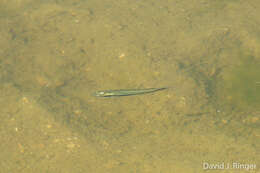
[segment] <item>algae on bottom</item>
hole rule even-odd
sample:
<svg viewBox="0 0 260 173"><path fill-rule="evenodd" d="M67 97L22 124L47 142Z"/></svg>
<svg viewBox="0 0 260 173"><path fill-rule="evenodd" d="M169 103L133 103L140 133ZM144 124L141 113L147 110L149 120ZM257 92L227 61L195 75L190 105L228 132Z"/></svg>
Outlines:
<svg viewBox="0 0 260 173"><path fill-rule="evenodd" d="M260 107L260 88L257 82L259 82L260 78L260 62L257 61L255 57L249 56L245 56L244 58L243 56L240 65L234 66L236 67L231 67L222 74L222 78L223 80L221 86L217 92L217 95L222 95L223 102L229 104L233 107L245 110L251 109L255 109Z"/></svg>

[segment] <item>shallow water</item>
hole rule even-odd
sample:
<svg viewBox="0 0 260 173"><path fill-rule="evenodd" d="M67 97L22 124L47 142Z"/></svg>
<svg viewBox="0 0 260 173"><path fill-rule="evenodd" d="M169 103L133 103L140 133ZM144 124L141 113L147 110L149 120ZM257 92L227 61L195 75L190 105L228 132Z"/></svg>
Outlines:
<svg viewBox="0 0 260 173"><path fill-rule="evenodd" d="M1 142L0 147L1 155L0 172L92 172L103 173L130 172L150 173L169 172L201 172L205 169L216 169L216 172L236 172L259 171L259 158L256 151L259 146L259 106L260 102L259 71L260 59L259 20L257 8L260 4L258 1L243 2L239 1L151 1L119 1L100 2L96 1L33 1L29 0L21 1L0 1L0 26L1 44L0 57L0 112L1 124L0 136ZM96 91L133 88L158 88L169 87L169 89L149 94L125 97L98 98L93 96ZM221 163L227 170L221 170Z"/></svg>

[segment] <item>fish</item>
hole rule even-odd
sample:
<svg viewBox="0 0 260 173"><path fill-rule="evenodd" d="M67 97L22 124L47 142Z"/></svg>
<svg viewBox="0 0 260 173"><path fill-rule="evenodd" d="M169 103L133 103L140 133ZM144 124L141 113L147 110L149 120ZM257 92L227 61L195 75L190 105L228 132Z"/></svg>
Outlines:
<svg viewBox="0 0 260 173"><path fill-rule="evenodd" d="M127 96L138 95L150 93L162 90L167 89L167 87L162 87L164 88L155 88L139 89L126 89L114 90L110 90L98 91L94 93L94 96L99 97L112 97Z"/></svg>

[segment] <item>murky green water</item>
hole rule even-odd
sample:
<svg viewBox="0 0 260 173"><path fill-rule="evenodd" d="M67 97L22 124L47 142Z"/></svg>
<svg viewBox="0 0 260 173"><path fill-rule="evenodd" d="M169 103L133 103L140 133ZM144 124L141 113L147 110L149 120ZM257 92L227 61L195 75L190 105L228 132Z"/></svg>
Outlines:
<svg viewBox="0 0 260 173"><path fill-rule="evenodd" d="M0 1L0 46L0 137L1 141L0 148L0 172L17 172L21 173L40 172L55 172L144 173L201 172L215 170L215 172L258 172L260 160L257 153L259 146L260 68L259 13L260 3L256 1L140 1L69 1L13 1ZM92 96L96 91L122 89L155 88L167 87L167 90L144 95L105 98ZM225 166L225 170L221 170L221 165Z"/></svg>

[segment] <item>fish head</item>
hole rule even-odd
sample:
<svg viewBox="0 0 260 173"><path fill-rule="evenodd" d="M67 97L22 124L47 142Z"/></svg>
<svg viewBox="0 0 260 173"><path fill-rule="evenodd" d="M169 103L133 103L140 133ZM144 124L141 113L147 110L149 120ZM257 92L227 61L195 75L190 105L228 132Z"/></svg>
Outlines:
<svg viewBox="0 0 260 173"><path fill-rule="evenodd" d="M103 91L98 91L94 93L94 96L99 97L105 97L106 95L107 94Z"/></svg>

